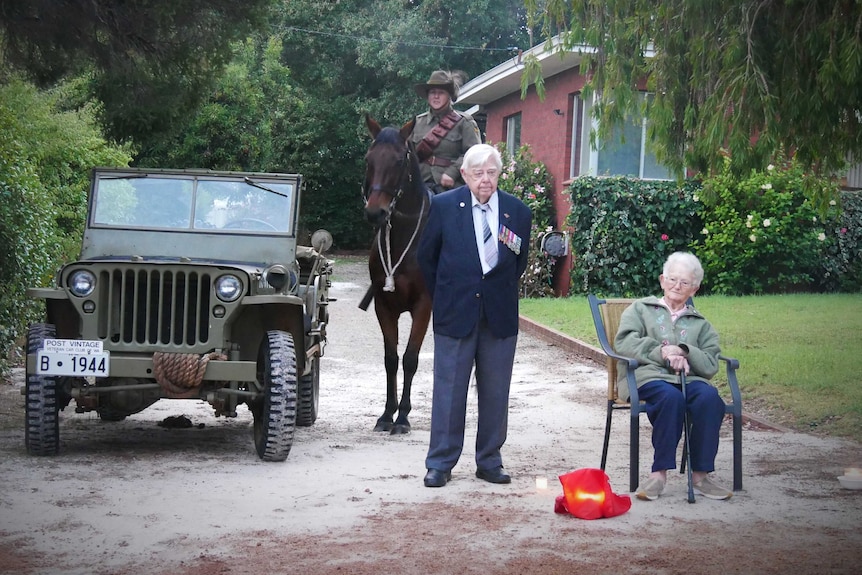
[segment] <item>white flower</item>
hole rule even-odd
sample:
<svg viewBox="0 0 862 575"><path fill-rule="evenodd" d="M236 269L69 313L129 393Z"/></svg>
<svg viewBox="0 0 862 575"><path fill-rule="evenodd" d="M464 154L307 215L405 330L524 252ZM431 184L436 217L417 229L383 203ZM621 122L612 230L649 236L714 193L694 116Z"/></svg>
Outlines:
<svg viewBox="0 0 862 575"><path fill-rule="evenodd" d="M771 220L767 218L763 220L763 227L769 227L771 224Z"/></svg>
<svg viewBox="0 0 862 575"><path fill-rule="evenodd" d="M829 204L830 206L834 206L836 205L836 201L833 199L834 200L830 200Z"/></svg>
<svg viewBox="0 0 862 575"><path fill-rule="evenodd" d="M746 227L751 228L752 226L753 215L751 214L749 214L746 218Z"/></svg>
<svg viewBox="0 0 862 575"><path fill-rule="evenodd" d="M812 220L815 224L817 222L817 218L818 217L814 216L813 215Z"/></svg>
<svg viewBox="0 0 862 575"><path fill-rule="evenodd" d="M753 234L752 233L749 237L750 241L752 242L756 242L757 237Z"/></svg>
<svg viewBox="0 0 862 575"><path fill-rule="evenodd" d="M825 233L821 232L822 233L819 233L817 237L819 241L825 241L826 238Z"/></svg>
<svg viewBox="0 0 862 575"><path fill-rule="evenodd" d="M695 194L692 196L692 200L695 202L699 202L699 198L697 194Z"/></svg>
<svg viewBox="0 0 862 575"><path fill-rule="evenodd" d="M761 184L761 189L765 190L769 190L772 189L772 184L770 183L766 183L762 185Z"/></svg>
<svg viewBox="0 0 862 575"><path fill-rule="evenodd" d="M766 167L767 171L771 171L774 170L774 165L770 164Z"/></svg>
<svg viewBox="0 0 862 575"><path fill-rule="evenodd" d="M703 235L707 235L709 234L709 230L705 227L701 230L701 234Z"/></svg>
<svg viewBox="0 0 862 575"><path fill-rule="evenodd" d="M534 174L537 175L540 173L540 168L538 167L537 166L534 170Z"/></svg>

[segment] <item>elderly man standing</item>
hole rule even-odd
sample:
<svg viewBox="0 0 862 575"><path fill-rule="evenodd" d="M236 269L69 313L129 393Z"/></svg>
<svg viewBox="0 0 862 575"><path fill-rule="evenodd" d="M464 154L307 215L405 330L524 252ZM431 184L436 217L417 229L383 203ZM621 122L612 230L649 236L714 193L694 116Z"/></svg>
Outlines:
<svg viewBox="0 0 862 575"><path fill-rule="evenodd" d="M451 105L457 101L460 86L467 76L462 72L452 72L439 70L432 73L427 83L415 85L416 93L428 102L429 110L417 117L411 139L416 146L417 154L420 160L423 180L435 194L458 186L463 185L460 170L465 152L473 145L481 143L479 129L471 116L455 110Z"/></svg>
<svg viewBox="0 0 862 575"><path fill-rule="evenodd" d="M500 450L506 440L509 392L518 332L519 279L526 268L532 216L530 209L516 197L496 189L502 166L499 151L486 144L478 144L467 150L460 172L468 184L434 197L418 251L419 263L433 301L434 375L430 444L426 459L425 487L442 487L447 483L463 449L468 387L474 365L478 403L478 423L475 458L477 467L476 476L491 483L511 483L511 477L504 472Z"/></svg>

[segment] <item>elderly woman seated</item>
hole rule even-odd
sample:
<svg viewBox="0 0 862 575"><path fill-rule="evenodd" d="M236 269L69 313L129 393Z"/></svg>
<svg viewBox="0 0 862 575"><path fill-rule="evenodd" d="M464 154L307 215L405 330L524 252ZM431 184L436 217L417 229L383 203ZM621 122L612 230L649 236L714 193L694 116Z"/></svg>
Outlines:
<svg viewBox="0 0 862 575"><path fill-rule="evenodd" d="M623 355L637 359L641 364L635 371L640 399L645 402L647 415L652 425L652 443L655 451L652 472L639 486L636 493L640 500L656 500L663 491L667 480L667 469L676 469L676 452L683 430L685 410L688 409L691 425L689 436L692 477L695 493L716 500L730 499L732 492L716 483L709 475L713 470L719 442L719 432L725 413L725 404L715 388L708 381L718 372L719 337L712 325L686 301L698 291L704 274L700 261L692 253L676 252L668 257L659 280L663 293L662 299L652 296L637 300L623 312L614 344L615 351ZM684 370L687 377L686 396L684 400L678 373ZM623 369L622 380L618 385L621 397L627 398L628 392Z"/></svg>

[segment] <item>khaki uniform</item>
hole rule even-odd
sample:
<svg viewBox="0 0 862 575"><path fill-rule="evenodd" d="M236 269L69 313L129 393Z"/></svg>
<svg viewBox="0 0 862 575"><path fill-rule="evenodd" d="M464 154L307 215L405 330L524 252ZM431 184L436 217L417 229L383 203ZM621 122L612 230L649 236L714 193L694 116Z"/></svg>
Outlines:
<svg viewBox="0 0 862 575"><path fill-rule="evenodd" d="M440 179L444 173L449 175L455 182L454 188L464 184L460 172L464 154L470 147L481 142L478 126L471 116L458 112L463 118L447 134L433 151L434 155L425 162L421 162L421 171L423 179L428 185L440 185ZM439 122L440 118L445 117L452 108L448 106L436 113L429 111L417 116L416 123L411 136L412 141L416 146ZM442 191L443 187L438 187L436 191ZM439 157L439 166L437 161Z"/></svg>

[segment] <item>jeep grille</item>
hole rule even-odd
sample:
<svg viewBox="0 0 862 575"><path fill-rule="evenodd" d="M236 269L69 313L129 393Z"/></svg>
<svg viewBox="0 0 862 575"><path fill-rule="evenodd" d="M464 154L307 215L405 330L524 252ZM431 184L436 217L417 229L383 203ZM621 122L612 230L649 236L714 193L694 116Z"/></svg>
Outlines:
<svg viewBox="0 0 862 575"><path fill-rule="evenodd" d="M151 270L128 269L101 270L98 281L100 306L98 333L101 339L117 344L192 346L209 342L209 318L212 276L205 272L167 269Z"/></svg>

